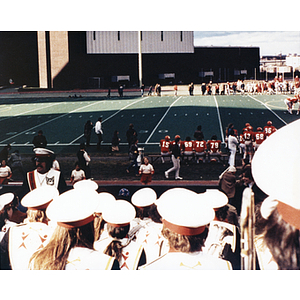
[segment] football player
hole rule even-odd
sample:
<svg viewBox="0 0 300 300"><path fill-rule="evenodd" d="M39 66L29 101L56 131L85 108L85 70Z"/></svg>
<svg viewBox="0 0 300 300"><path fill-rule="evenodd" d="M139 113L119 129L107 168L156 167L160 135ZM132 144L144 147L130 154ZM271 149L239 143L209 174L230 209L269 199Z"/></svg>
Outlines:
<svg viewBox="0 0 300 300"><path fill-rule="evenodd" d="M262 127L257 127L257 131L254 134L254 150L256 151L258 148L266 138L265 132L263 131Z"/></svg>
<svg viewBox="0 0 300 300"><path fill-rule="evenodd" d="M272 125L272 121L268 121L266 126L264 126L264 132L266 136L266 138L270 136L272 133L276 131L276 128Z"/></svg>
<svg viewBox="0 0 300 300"><path fill-rule="evenodd" d="M188 161L190 157L192 159L194 155L193 146L193 140L192 142L191 137L188 136L181 144L181 148L183 156L183 160L185 156L186 157Z"/></svg>
<svg viewBox="0 0 300 300"><path fill-rule="evenodd" d="M213 135L210 140L207 141L208 155L208 162L220 162L221 148L221 141L217 139L217 136L215 135Z"/></svg>
<svg viewBox="0 0 300 300"><path fill-rule="evenodd" d="M247 157L248 155L249 159L249 162L251 162L253 155L253 145L254 137L253 128L252 126L248 126L246 131L244 131L243 138L244 136L245 144L245 152L243 157L244 161Z"/></svg>
<svg viewBox="0 0 300 300"><path fill-rule="evenodd" d="M200 161L205 162L206 156L207 143L202 138L201 140L197 140L193 142L193 146L195 153L195 157L198 164L199 162Z"/></svg>
<svg viewBox="0 0 300 300"><path fill-rule="evenodd" d="M162 163L166 162L164 161L164 157L170 157L171 154L170 149L171 140L170 142L170 136L166 135L168 136L164 136L166 137L160 141L161 155L161 159Z"/></svg>

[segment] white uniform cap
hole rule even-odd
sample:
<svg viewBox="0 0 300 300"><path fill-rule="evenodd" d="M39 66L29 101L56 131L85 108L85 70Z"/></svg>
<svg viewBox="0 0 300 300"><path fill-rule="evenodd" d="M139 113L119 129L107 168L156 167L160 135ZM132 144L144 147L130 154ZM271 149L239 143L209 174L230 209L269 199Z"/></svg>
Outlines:
<svg viewBox="0 0 300 300"><path fill-rule="evenodd" d="M111 194L107 192L102 192L98 194L98 204L95 211L97 213L101 213L108 207L110 207L111 203L117 200L116 199L112 194Z"/></svg>
<svg viewBox="0 0 300 300"><path fill-rule="evenodd" d="M98 188L98 184L94 181L90 179L86 179L88 180L81 180L76 182L73 187L76 189L79 188L87 189L91 189L96 191Z"/></svg>
<svg viewBox="0 0 300 300"><path fill-rule="evenodd" d="M51 202L46 211L47 216L51 221L55 221L58 225L63 227L70 228L79 227L89 223L94 220L94 213L98 203L97 199L99 194L95 191L91 190L76 189L72 189L63 193L58 196Z"/></svg>
<svg viewBox="0 0 300 300"><path fill-rule="evenodd" d="M183 188L174 188L167 191L161 195L157 204L157 208L160 215L162 216L164 225L171 230L179 234L186 235L197 235L203 232L205 228L205 225L209 224L215 217L215 213L211 205L207 204L207 201L199 201L199 197L197 193Z"/></svg>
<svg viewBox="0 0 300 300"><path fill-rule="evenodd" d="M53 186L43 186L37 188L33 190L28 193L22 198L21 203L24 207L26 207L30 209L39 210L46 208L53 199L59 195L58 189Z"/></svg>
<svg viewBox="0 0 300 300"><path fill-rule="evenodd" d="M205 193L203 193L204 199L206 199L207 203L213 207L214 208L219 208L225 206L227 203L228 205L228 197L222 192L216 189L207 189ZM200 193L199 195L201 195Z"/></svg>
<svg viewBox="0 0 300 300"><path fill-rule="evenodd" d="M54 152L48 149L44 148L34 148L33 151L34 151L36 156L50 156L54 154Z"/></svg>
<svg viewBox="0 0 300 300"><path fill-rule="evenodd" d="M299 187L300 167L300 161L293 155L287 153L287 149L291 149L294 153L298 153L300 150L300 139L298 135L300 131L300 120L297 120L283 127L275 132L264 141L255 153L252 162L252 173L254 180L258 187L270 197L279 201L277 208L285 221L299 229L300 229L300 191ZM278 159L283 156L284 156L284 159Z"/></svg>
<svg viewBox="0 0 300 300"><path fill-rule="evenodd" d="M267 220L268 218L276 207L277 207L278 201L270 197L268 197L262 202L260 209L262 217Z"/></svg>
<svg viewBox="0 0 300 300"><path fill-rule="evenodd" d="M12 193L4 193L6 194L2 194L0 197L0 211L8 204L12 202L14 198L14 194Z"/></svg>
<svg viewBox="0 0 300 300"><path fill-rule="evenodd" d="M137 207L144 207L152 205L157 200L157 196L156 192L152 189L148 187L137 190L132 196L131 199L132 204L136 206Z"/></svg>
<svg viewBox="0 0 300 300"><path fill-rule="evenodd" d="M291 149L294 153L298 153L300 150L300 139L298 135L300 131L300 120L297 120L283 127L275 132L264 141L255 153L252 162L252 173L254 180L258 187L268 195L276 199L297 209L300 209L300 191L299 187L300 169L300 160L294 158L296 157L287 153L287 149ZM280 159L283 155L285 159Z"/></svg>
<svg viewBox="0 0 300 300"><path fill-rule="evenodd" d="M129 202L125 200L116 200L115 202L111 202L110 205L103 210L102 215L103 219L108 223L115 226L123 226L127 225L135 218L136 214L136 212L134 206Z"/></svg>

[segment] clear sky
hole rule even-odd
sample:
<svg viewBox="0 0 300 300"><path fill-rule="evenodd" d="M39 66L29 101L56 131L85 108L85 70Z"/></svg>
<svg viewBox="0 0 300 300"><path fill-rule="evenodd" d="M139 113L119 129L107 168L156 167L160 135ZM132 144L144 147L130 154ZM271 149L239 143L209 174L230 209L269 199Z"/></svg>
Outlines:
<svg viewBox="0 0 300 300"><path fill-rule="evenodd" d="M300 56L300 31L194 31L194 45L197 46L255 46L260 47L260 55L277 55L281 53L285 55L297 53Z"/></svg>

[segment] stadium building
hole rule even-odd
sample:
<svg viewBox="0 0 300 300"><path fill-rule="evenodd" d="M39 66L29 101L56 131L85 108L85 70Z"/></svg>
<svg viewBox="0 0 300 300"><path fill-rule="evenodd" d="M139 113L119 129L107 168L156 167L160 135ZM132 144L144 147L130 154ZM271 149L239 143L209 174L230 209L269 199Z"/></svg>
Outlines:
<svg viewBox="0 0 300 300"><path fill-rule="evenodd" d="M126 87L138 87L142 81L146 86L159 84L189 84L190 82L199 83L211 81L216 82L223 82L241 79L259 79L260 56L258 47L194 47L194 37L192 31L84 31L80 32L70 31L40 31L38 32L0 32L0 86L8 86L10 81L19 86L35 87L49 89L114 88L124 83Z"/></svg>

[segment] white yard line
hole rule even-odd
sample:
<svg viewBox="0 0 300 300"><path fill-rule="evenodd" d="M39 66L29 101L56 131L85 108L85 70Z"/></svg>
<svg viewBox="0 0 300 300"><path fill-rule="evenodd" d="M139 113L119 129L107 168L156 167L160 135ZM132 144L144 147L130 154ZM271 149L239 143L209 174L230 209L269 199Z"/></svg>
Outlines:
<svg viewBox="0 0 300 300"><path fill-rule="evenodd" d="M168 113L169 111L176 102L181 98L183 97L181 96L173 102L169 107L163 116L157 124L156 126L151 133L145 143L146 144L148 144L148 142L158 127L161 123Z"/></svg>
<svg viewBox="0 0 300 300"><path fill-rule="evenodd" d="M226 143L225 142L224 136L222 123L220 114L219 109L218 103L215 95L214 98L217 110L218 120L219 118L220 133L221 133L222 143Z"/></svg>
<svg viewBox="0 0 300 300"><path fill-rule="evenodd" d="M119 113L132 105L137 103L143 100L145 100L150 97L147 97L143 98L139 100L133 102L125 106L108 117L101 122L103 123L110 119ZM71 145L78 140L84 136L84 134L82 134L76 138L67 145Z"/></svg>
<svg viewBox="0 0 300 300"><path fill-rule="evenodd" d="M2 144L4 142L27 132L31 130L41 126L52 122L56 120L64 117L81 109L84 108L97 104L99 103L97 102L93 102L95 103L92 103L83 107L78 108L69 112L54 118L45 122L39 124L23 131L15 135L1 141L0 144ZM56 103L52 105L56 105L60 103Z"/></svg>
<svg viewBox="0 0 300 300"><path fill-rule="evenodd" d="M260 103L264 106L271 112L280 120L286 125L288 124L279 116L270 108L264 103L261 101L249 95L248 95L249 97L256 101Z"/></svg>

